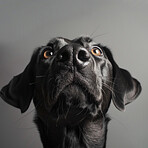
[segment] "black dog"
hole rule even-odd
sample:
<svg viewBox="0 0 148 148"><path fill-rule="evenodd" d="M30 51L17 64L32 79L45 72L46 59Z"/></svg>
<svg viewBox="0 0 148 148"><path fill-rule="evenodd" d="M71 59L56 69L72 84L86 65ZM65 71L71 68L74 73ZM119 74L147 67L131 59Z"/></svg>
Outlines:
<svg viewBox="0 0 148 148"><path fill-rule="evenodd" d="M44 148L105 148L106 143L107 125L109 119L106 114L110 105L111 99L117 108L122 111L125 107L125 105L133 101L141 93L141 85L136 79L132 78L129 72L123 69L119 68L113 58L112 54L108 48L94 42L88 37L81 37L71 40L60 37L51 40L46 46L40 47L34 51L33 55L30 62L22 73L14 77L9 83L9 84L2 88L0 95L6 102L18 108L20 108L22 113L27 110L33 97L33 99L37 114L36 113L35 122L38 127Z"/></svg>

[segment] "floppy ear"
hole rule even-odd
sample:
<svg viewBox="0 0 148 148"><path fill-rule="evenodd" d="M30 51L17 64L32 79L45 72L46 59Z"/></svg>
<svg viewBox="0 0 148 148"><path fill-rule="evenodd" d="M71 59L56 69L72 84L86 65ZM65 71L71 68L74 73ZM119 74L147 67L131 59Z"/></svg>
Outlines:
<svg viewBox="0 0 148 148"><path fill-rule="evenodd" d="M125 105L129 104L137 98L141 91L141 86L139 82L134 78L131 75L128 71L123 69L118 66L114 60L112 55L109 49L105 47L104 47L108 58L110 61L113 67L113 91L114 93L112 97L113 102L116 107L121 111L123 111L125 109Z"/></svg>
<svg viewBox="0 0 148 148"><path fill-rule="evenodd" d="M35 73L35 68L36 58L36 54L34 53L32 57L30 62L22 73L18 75L13 77L11 81L5 86L1 89L0 94L1 98L9 104L20 109L23 114L28 108L30 104L31 100L33 96L34 90L34 86L29 84L34 83Z"/></svg>

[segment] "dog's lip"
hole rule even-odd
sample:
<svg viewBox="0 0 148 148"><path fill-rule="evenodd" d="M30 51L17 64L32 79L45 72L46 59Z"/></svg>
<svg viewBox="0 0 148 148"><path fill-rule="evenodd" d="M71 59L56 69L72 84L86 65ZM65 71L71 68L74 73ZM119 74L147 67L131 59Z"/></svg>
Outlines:
<svg viewBox="0 0 148 148"><path fill-rule="evenodd" d="M72 109L74 112L73 115L76 115L74 114L75 112L78 112L78 113L75 113L77 114L80 114L82 110L82 114L84 111L87 112L87 118L89 114L91 116L96 116L97 114L97 109L94 113L94 107L99 108L100 101L99 103L97 100L95 94L94 94L90 92L88 87L85 86L85 88L82 84L78 83L73 83L75 82L71 83L65 86L64 87L58 94L55 101L52 105L50 109L51 110L48 110L52 117L56 122L57 118L57 114L54 113L56 113L54 109L56 109L55 105L57 105L57 102L62 99L64 99L60 97L66 94L62 93L69 87L74 87L72 86L77 87L77 85L85 96L85 98L82 98L87 100L83 100L82 101L80 97L80 102L76 102L76 105L75 103L73 104L72 102L68 102L68 104L64 104L69 108L68 111L66 109L66 115L64 111L59 117L58 115L58 122L61 123L60 121L67 122L70 117L69 112L71 115ZM81 110L80 113L79 112L77 111ZM93 108L92 110L92 106L94 106ZM72 101L74 101L73 99Z"/></svg>
<svg viewBox="0 0 148 148"><path fill-rule="evenodd" d="M69 87L70 86L78 86L81 90L86 96L88 100L87 101L91 104L95 102L95 104L99 104L99 102L95 100L98 100L96 98L98 97L93 93L91 92L88 86L80 83L80 80L79 82L77 81L73 81L73 82L66 85L58 92L55 98L56 98L57 101L58 99L65 89Z"/></svg>

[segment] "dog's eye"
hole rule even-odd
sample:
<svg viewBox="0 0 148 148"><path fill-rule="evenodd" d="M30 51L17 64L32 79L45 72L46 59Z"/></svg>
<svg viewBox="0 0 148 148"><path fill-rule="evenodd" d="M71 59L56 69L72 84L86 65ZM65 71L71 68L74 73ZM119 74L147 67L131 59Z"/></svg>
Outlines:
<svg viewBox="0 0 148 148"><path fill-rule="evenodd" d="M46 59L50 58L53 54L53 52L49 50L48 50L44 52L44 58Z"/></svg>
<svg viewBox="0 0 148 148"><path fill-rule="evenodd" d="M100 47L94 47L91 49L91 53L96 56L101 56L103 53Z"/></svg>

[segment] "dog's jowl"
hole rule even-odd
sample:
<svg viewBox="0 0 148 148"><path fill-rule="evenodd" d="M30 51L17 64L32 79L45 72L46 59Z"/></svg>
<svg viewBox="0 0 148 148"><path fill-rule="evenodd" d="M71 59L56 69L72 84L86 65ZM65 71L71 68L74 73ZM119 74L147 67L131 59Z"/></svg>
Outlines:
<svg viewBox="0 0 148 148"><path fill-rule="evenodd" d="M71 40L61 37L50 40L48 44L35 50L30 61L30 62L22 73L14 77L7 85L3 87L0 93L2 99L8 103L20 109L23 114L29 107L31 100L33 100L36 110L36 116L34 120L39 130L42 143L44 148L105 148L106 144L107 126L109 119L106 115L110 105L111 100L112 100L117 109L121 111L125 109L125 105L130 103L135 100L141 91L141 84L134 78L130 74L127 70L120 68L113 58L112 54L108 48L100 44L96 43L89 37L81 37Z"/></svg>

